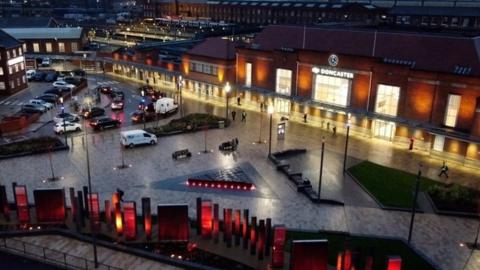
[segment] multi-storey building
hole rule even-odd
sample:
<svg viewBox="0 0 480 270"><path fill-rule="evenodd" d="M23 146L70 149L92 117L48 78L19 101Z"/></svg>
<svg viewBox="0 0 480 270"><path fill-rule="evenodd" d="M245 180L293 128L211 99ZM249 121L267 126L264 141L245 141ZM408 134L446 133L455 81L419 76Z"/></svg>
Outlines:
<svg viewBox="0 0 480 270"><path fill-rule="evenodd" d="M237 85L243 89L247 98L253 101L272 103L277 112L299 117L306 113L312 121L319 121L326 127L343 129L348 123L354 131L373 137L404 143L414 140L416 147L478 165L480 157L480 59L477 52L480 48L479 38L415 33L304 27L296 26L268 26L256 37L250 47L237 48Z"/></svg>
<svg viewBox="0 0 480 270"><path fill-rule="evenodd" d="M0 95L8 95L21 90L27 87L26 73L25 68L25 61L22 47L22 43L2 30L0 30Z"/></svg>

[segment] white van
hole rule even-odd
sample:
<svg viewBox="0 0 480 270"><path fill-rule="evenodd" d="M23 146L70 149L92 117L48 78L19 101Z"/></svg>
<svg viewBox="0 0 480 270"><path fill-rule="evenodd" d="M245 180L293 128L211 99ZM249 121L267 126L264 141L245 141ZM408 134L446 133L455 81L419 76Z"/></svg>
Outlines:
<svg viewBox="0 0 480 270"><path fill-rule="evenodd" d="M32 80L36 73L36 71L34 70L27 70L26 73L26 77L28 81Z"/></svg>
<svg viewBox="0 0 480 270"><path fill-rule="evenodd" d="M175 103L173 98L162 98L158 100L157 100L155 105L155 109L156 113L161 114L167 114L176 112L178 108L178 105Z"/></svg>
<svg viewBox="0 0 480 270"><path fill-rule="evenodd" d="M121 132L121 143L123 146L132 148L137 145L146 144L155 145L157 142L157 137L153 134L147 132L143 130L128 130L130 131L125 131Z"/></svg>

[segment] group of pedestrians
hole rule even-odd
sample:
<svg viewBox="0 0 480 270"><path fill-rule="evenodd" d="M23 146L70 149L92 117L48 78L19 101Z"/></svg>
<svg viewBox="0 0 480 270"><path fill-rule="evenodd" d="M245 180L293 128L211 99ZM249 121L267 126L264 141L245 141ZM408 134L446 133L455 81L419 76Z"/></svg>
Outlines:
<svg viewBox="0 0 480 270"><path fill-rule="evenodd" d="M241 122L245 122L246 124L246 117L247 115L245 111L243 110L241 114ZM236 116L236 112L237 111L233 110L231 112L232 121L235 121Z"/></svg>

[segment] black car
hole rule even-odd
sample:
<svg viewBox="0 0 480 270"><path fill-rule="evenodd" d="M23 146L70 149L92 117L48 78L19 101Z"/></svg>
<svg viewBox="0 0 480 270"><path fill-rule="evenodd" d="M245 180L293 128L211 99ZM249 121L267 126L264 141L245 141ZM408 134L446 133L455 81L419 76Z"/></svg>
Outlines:
<svg viewBox="0 0 480 270"><path fill-rule="evenodd" d="M56 104L58 100L58 96L57 96L53 94L46 94L39 96L35 97L35 99L39 99L44 101L47 102L54 104Z"/></svg>
<svg viewBox="0 0 480 270"><path fill-rule="evenodd" d="M110 95L112 92L112 87L108 86L101 85L96 88L97 91L103 94Z"/></svg>
<svg viewBox="0 0 480 270"><path fill-rule="evenodd" d="M156 120L156 116L155 112L148 112L147 110L146 115L145 112L141 110L135 110L131 115L131 121L135 123L142 123L144 120L143 118L145 114L145 122L153 121Z"/></svg>
<svg viewBox="0 0 480 270"><path fill-rule="evenodd" d="M103 118L98 118L93 120L90 122L90 126L93 127L94 130L102 130L106 128L115 128L120 126L121 124L121 122L119 120L113 119L109 117L101 117Z"/></svg>
<svg viewBox="0 0 480 270"><path fill-rule="evenodd" d="M45 91L44 94L51 94L55 95L59 97L62 96L62 91L60 89L56 88L52 88L50 89Z"/></svg>
<svg viewBox="0 0 480 270"><path fill-rule="evenodd" d="M77 86L81 84L81 79L78 79L74 77L66 77L62 80L69 84L73 84L73 85Z"/></svg>
<svg viewBox="0 0 480 270"><path fill-rule="evenodd" d="M36 81L44 81L45 78L47 74L43 72L39 71L37 71L33 77L33 80Z"/></svg>
<svg viewBox="0 0 480 270"><path fill-rule="evenodd" d="M80 69L75 69L70 72L74 75L72 76L77 76L84 77L86 76L86 72L84 70Z"/></svg>
<svg viewBox="0 0 480 270"><path fill-rule="evenodd" d="M105 114L105 110L102 108L97 107L93 107L89 109L88 110L82 111L81 115L85 118L87 119L96 117L101 116L102 116Z"/></svg>
<svg viewBox="0 0 480 270"><path fill-rule="evenodd" d="M154 88L152 86L146 85L144 86L142 86L138 88L140 94L141 94L143 90L145 96L150 96L155 94Z"/></svg>
<svg viewBox="0 0 480 270"><path fill-rule="evenodd" d="M50 72L48 73L47 73L44 79L45 82L53 82L57 80L58 76L59 75L55 72Z"/></svg>
<svg viewBox="0 0 480 270"><path fill-rule="evenodd" d="M117 97L122 99L123 101L125 96L125 95L123 91L116 90L112 90L110 94L110 97L113 99L117 98Z"/></svg>

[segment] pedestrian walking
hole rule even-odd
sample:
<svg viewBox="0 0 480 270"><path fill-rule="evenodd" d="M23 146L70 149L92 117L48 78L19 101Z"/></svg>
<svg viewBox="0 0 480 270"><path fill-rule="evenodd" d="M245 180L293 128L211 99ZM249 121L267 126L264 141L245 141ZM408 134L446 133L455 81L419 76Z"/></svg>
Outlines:
<svg viewBox="0 0 480 270"><path fill-rule="evenodd" d="M232 121L235 121L236 111L232 110L231 113Z"/></svg>
<svg viewBox="0 0 480 270"><path fill-rule="evenodd" d="M334 138L336 135L337 130L336 126L333 126L332 129L333 134L332 135Z"/></svg>
<svg viewBox="0 0 480 270"><path fill-rule="evenodd" d="M331 123L327 122L327 131L331 130L330 129L330 124Z"/></svg>
<svg viewBox="0 0 480 270"><path fill-rule="evenodd" d="M412 151L413 149L414 142L415 138L412 136L410 139L409 150Z"/></svg>
<svg viewBox="0 0 480 270"><path fill-rule="evenodd" d="M240 106L241 104L241 99L240 95L238 96L237 97L237 105Z"/></svg>
<svg viewBox="0 0 480 270"><path fill-rule="evenodd" d="M244 122L246 122L246 112L244 111L242 111L242 117L241 121Z"/></svg>
<svg viewBox="0 0 480 270"><path fill-rule="evenodd" d="M447 179L449 177L447 173L449 169L448 166L447 166L445 161L443 161L443 165L441 167L441 171L439 175L437 176L442 177L440 176L445 175Z"/></svg>
<svg viewBox="0 0 480 270"><path fill-rule="evenodd" d="M235 143L237 147L239 143L239 142L238 138L235 138Z"/></svg>
<svg viewBox="0 0 480 270"><path fill-rule="evenodd" d="M305 113L303 117L304 123L307 123L307 114Z"/></svg>
<svg viewBox="0 0 480 270"><path fill-rule="evenodd" d="M260 104L260 112L263 112L264 107L264 103L262 101Z"/></svg>

